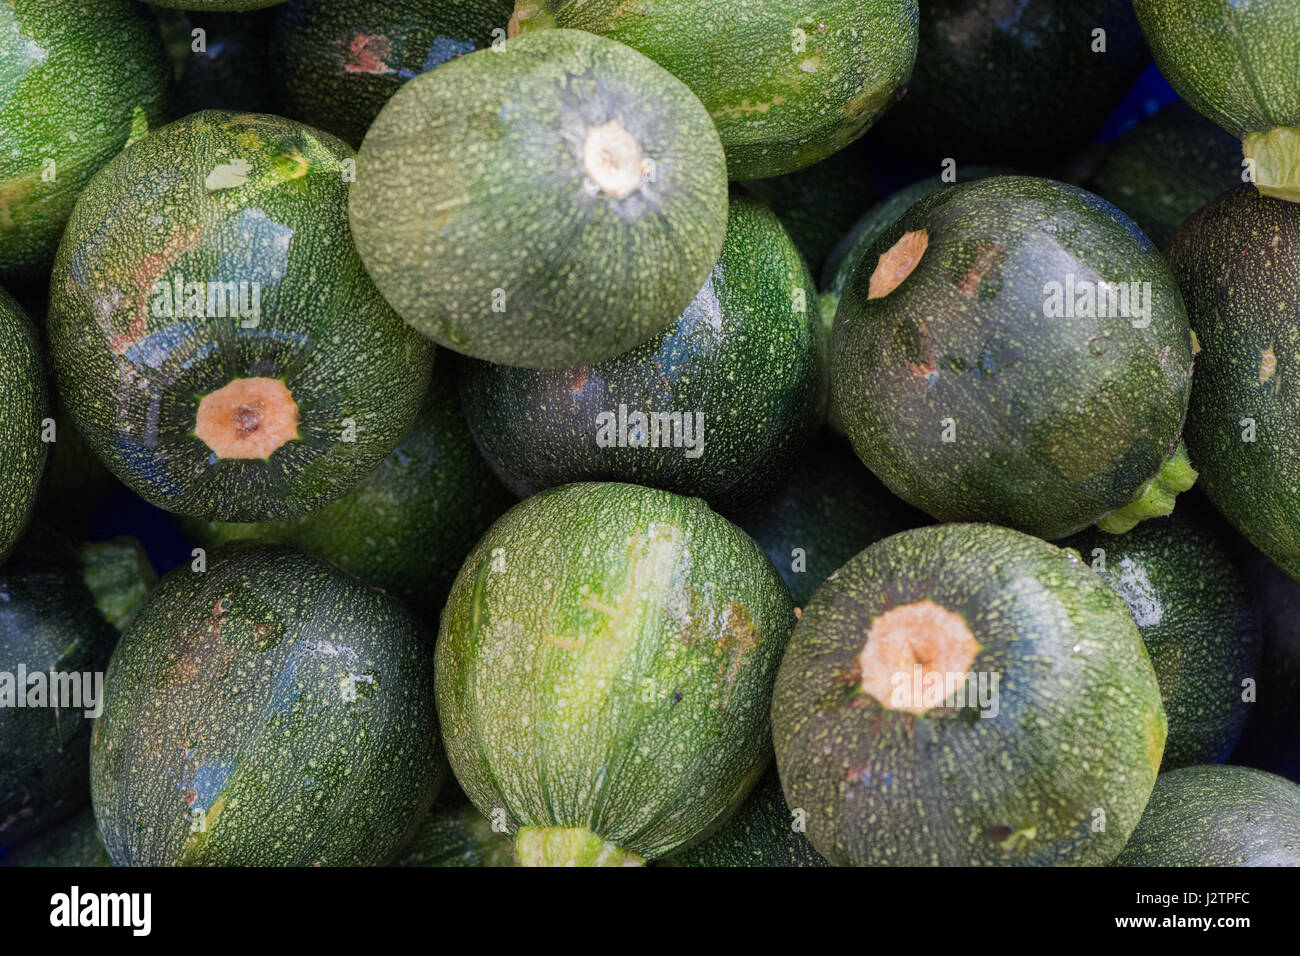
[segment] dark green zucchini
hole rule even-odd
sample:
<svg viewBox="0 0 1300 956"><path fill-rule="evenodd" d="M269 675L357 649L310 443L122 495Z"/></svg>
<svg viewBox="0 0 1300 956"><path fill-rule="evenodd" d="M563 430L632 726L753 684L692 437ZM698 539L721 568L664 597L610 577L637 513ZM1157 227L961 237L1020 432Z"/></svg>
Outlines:
<svg viewBox="0 0 1300 956"><path fill-rule="evenodd" d="M49 449L44 423L47 407L45 373L35 331L28 316L13 298L0 288L0 565L4 561L22 534L35 504Z"/></svg>
<svg viewBox="0 0 1300 956"><path fill-rule="evenodd" d="M513 843L508 833L495 831L491 822L481 814L453 782L449 782L430 811L392 865L402 867L514 867Z"/></svg>
<svg viewBox="0 0 1300 956"><path fill-rule="evenodd" d="M0 867L107 867L111 865L99 835L92 809L88 806L70 819L48 831L12 848L0 858Z"/></svg>
<svg viewBox="0 0 1300 956"><path fill-rule="evenodd" d="M704 840L674 853L659 862L663 866L714 867L824 867L829 865L816 851L803 833L804 814L792 811L786 804L777 770L772 764L739 810L721 829Z"/></svg>
<svg viewBox="0 0 1300 956"><path fill-rule="evenodd" d="M1124 852L1113 862L1115 866L1278 867L1300 867L1300 786L1274 775L1250 768L1222 765L1196 765L1160 774L1148 805Z"/></svg>
<svg viewBox="0 0 1300 956"><path fill-rule="evenodd" d="M490 45L495 33L503 40L514 0L290 0L272 11L270 60L276 101L282 114L328 131L356 147L387 100L407 81L451 59Z"/></svg>
<svg viewBox="0 0 1300 956"><path fill-rule="evenodd" d="M343 142L295 122L268 115L205 111L170 124L131 145L101 170L78 199L52 275L48 332L61 395L87 442L121 480L148 501L172 512L215 520L260 521L300 516L342 496L378 465L411 427L426 392L435 352L384 303L347 238L346 201L352 151Z"/></svg>
<svg viewBox="0 0 1300 956"><path fill-rule="evenodd" d="M670 325L699 290L720 252L727 227L726 158L707 112L680 81L629 47L576 30L546 30L452 60L406 84L388 101L363 142L349 206L357 248L380 290L405 320L446 348L487 361L538 368L558 368L611 359Z"/></svg>
<svg viewBox="0 0 1300 956"><path fill-rule="evenodd" d="M1128 604L1155 668L1169 725L1161 770L1166 771L1193 764L1221 762L1228 756L1241 733L1254 699L1251 689L1259 675L1260 632L1248 583L1236 565L1236 558L1208 525L1183 514L1143 523L1123 536L1092 530L1064 541L1061 546L1074 548Z"/></svg>
<svg viewBox="0 0 1300 956"><path fill-rule="evenodd" d="M468 360L461 366L460 389L470 426L485 457L508 487L522 497L553 485L582 480L621 480L702 497L715 504L756 497L778 486L819 426L825 403L825 365L815 287L800 254L774 214L755 200L739 194L732 201L723 253L701 289L673 326L636 348L605 361L561 370L536 370Z"/></svg>
<svg viewBox="0 0 1300 956"><path fill-rule="evenodd" d="M433 383L416 423L379 467L344 497L307 516L287 521L241 524L182 519L181 526L191 541L212 550L230 541L250 539L295 545L324 557L372 585L388 592L435 621L462 561L488 526L516 500L496 479L475 446L450 377L440 377Z"/></svg>
<svg viewBox="0 0 1300 956"><path fill-rule="evenodd" d="M210 557L203 572L182 564L167 575L140 610L113 655L105 680L106 707L94 727L91 749L91 785L98 825L113 865L378 865L389 861L433 802L444 773L433 698L432 646L429 636L405 607L324 560L294 549L274 546L225 549Z"/></svg>
<svg viewBox="0 0 1300 956"><path fill-rule="evenodd" d="M1300 313L1300 205L1264 196L1251 186L1242 186L1208 203L1179 228L1169 254L1199 346L1185 437L1191 457L1201 471L1203 489L1216 506L1241 533L1291 576L1300 578L1300 394L1289 386L1300 359L1300 338L1294 317Z"/></svg>
<svg viewBox="0 0 1300 956"><path fill-rule="evenodd" d="M176 78L169 117L179 118L204 109L218 109L242 112L272 112L269 53L269 10L238 13L206 13L158 7L156 12Z"/></svg>
<svg viewBox="0 0 1300 956"><path fill-rule="evenodd" d="M738 806L768 763L770 685L795 617L788 593L768 559L744 533L696 499L629 484L585 483L552 488L518 504L492 527L466 561L443 614L436 652L438 708L451 765L461 786L485 817L503 820L516 839L516 861L522 865L634 865L661 857L697 836Z"/></svg>
<svg viewBox="0 0 1300 956"><path fill-rule="evenodd" d="M771 713L778 766L788 806L807 810L807 838L828 861L841 865L1000 865L1105 864L1118 854L1139 819L1156 778L1166 734L1166 720L1154 671L1126 605L1073 553L1015 531L991 525L954 524L905 531L867 548L828 579L802 613L777 677Z"/></svg>
<svg viewBox="0 0 1300 956"><path fill-rule="evenodd" d="M832 387L835 412L858 455L895 494L941 520L988 520L1054 540L1105 518L1105 529L1122 532L1142 518L1171 512L1174 495L1196 479L1178 443L1191 387L1192 339L1178 289L1164 259L1135 225L1110 203L1075 187L1032 177L995 177L949 187L922 200L880 235L854 271L836 312L832 350Z"/></svg>

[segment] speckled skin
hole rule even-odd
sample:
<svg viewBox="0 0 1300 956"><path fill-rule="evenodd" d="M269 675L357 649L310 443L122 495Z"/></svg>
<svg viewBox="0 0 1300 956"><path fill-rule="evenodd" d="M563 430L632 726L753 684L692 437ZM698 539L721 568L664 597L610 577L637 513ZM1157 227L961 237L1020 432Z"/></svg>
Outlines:
<svg viewBox="0 0 1300 956"><path fill-rule="evenodd" d="M796 819L786 804L774 763L768 769L740 809L721 830L702 841L672 854L660 862L666 866L709 867L825 867L829 865L816 851L803 833L795 829Z"/></svg>
<svg viewBox="0 0 1300 956"><path fill-rule="evenodd" d="M4 561L20 537L31 515L45 466L49 445L41 440L41 423L46 413L46 382L35 331L29 318L13 298L0 288L0 565Z"/></svg>
<svg viewBox="0 0 1300 956"><path fill-rule="evenodd" d="M1087 184L1087 188L1118 206L1133 219L1159 248L1167 249L1178 226L1205 203L1242 183L1242 151L1240 142L1183 103L1171 103L1120 137Z"/></svg>
<svg viewBox="0 0 1300 956"><path fill-rule="evenodd" d="M290 0L272 11L270 62L279 113L335 134L356 147L387 100L408 80L453 58L490 45L496 28L503 38L514 0Z"/></svg>
<svg viewBox="0 0 1300 956"><path fill-rule="evenodd" d="M493 521L517 500L496 479L475 446L450 377L438 377L414 426L378 468L344 497L307 516L289 521L242 524L182 520L181 525L191 541L212 549L233 540L255 539L295 545L326 558L370 584L387 591L435 622L465 556Z"/></svg>
<svg viewBox="0 0 1300 956"><path fill-rule="evenodd" d="M155 125L163 119L170 91L171 73L157 25L145 7L123 0L8 0L0 5L0 173L0 284L11 287L44 281L75 200L94 173L126 144L134 123Z"/></svg>
<svg viewBox="0 0 1300 956"><path fill-rule="evenodd" d="M744 4L697 0L547 0L559 26L599 33L640 50L685 82L703 102L716 123L726 151L730 176L734 180L757 179L791 172L818 162L857 139L897 100L917 58L917 0L774 0Z"/></svg>
<svg viewBox="0 0 1300 956"><path fill-rule="evenodd" d="M1186 102L1240 139L1250 132L1268 130L1276 126L1300 127L1300 22L1296 0L1136 0L1133 4L1152 53L1164 76Z"/></svg>
<svg viewBox="0 0 1300 956"><path fill-rule="evenodd" d="M997 526L965 524L907 530L867 549L834 574L804 610L778 674L772 711L776 756L788 806L806 809L808 837L823 856L838 865L1034 865L1107 863L1119 852L1141 813L1156 777L1167 729L1156 677L1125 603L1073 554L1034 538ZM926 599L962 617L981 646L969 670L999 674L997 716L980 717L974 708L932 710L922 715L887 708L860 689L858 660L871 622L888 609Z"/></svg>
<svg viewBox="0 0 1300 956"><path fill-rule="evenodd" d="M1092 529L1060 543L1077 551L1129 605L1155 669L1170 727L1160 770L1165 771L1193 764L1222 762L1230 753L1254 705L1243 702L1243 679L1259 679L1260 634L1249 588L1232 555L1210 528L1178 511L1171 517L1143 522L1123 535L1112 535Z"/></svg>
<svg viewBox="0 0 1300 956"><path fill-rule="evenodd" d="M0 669L16 677L20 663L29 675L42 671L76 672L103 671L118 634L98 613L91 594L82 579L76 552L68 543L41 529L28 536L0 573ZM10 706L0 707L0 826L0 845L20 842L66 819L90 800L87 771L92 721L84 716L84 709Z"/></svg>
<svg viewBox="0 0 1300 956"><path fill-rule="evenodd" d="M0 858L0 867L109 867L110 863L98 833L92 809L87 805L81 812L53 829L11 849Z"/></svg>
<svg viewBox="0 0 1300 956"><path fill-rule="evenodd" d="M408 322L443 346L486 361L540 368L564 367L599 361L624 352L671 324L699 290L722 249L727 213L726 171L723 150L705 110L685 86L643 56L617 43L578 31L548 30L510 40L502 51L484 50L453 60L405 85L386 105L363 141L349 207L357 247L379 289ZM583 150L589 130L617 121L637 142L643 158L654 160L654 177L621 199L599 190L583 168Z"/></svg>
<svg viewBox="0 0 1300 956"><path fill-rule="evenodd" d="M115 650L105 681L106 707L93 732L90 783L99 827L113 865L375 865L387 862L432 803L444 773L433 698L432 644L427 633L400 604L313 555L283 547L229 548L209 556L206 573L181 564L164 578Z"/></svg>
<svg viewBox="0 0 1300 956"><path fill-rule="evenodd" d="M1300 358L1300 214L1300 205L1259 195L1253 186L1241 186L1206 205L1178 230L1170 250L1170 262L1179 281L1199 345L1185 440L1206 494L1235 527L1291 576L1300 580L1300 408L1292 383ZM1255 442L1244 441L1246 419L1254 420Z"/></svg>
<svg viewBox="0 0 1300 956"><path fill-rule="evenodd" d="M582 827L650 861L680 846L737 806L761 774L770 753L768 714L771 684L794 619L790 599L774 568L743 531L709 511L702 501L632 485L590 482L551 489L517 505L494 525L467 560L445 609L437 649L439 712L452 769L467 794L485 816L504 808L510 827Z"/></svg>
<svg viewBox="0 0 1300 956"><path fill-rule="evenodd" d="M929 518L892 495L855 456L842 438L825 433L801 456L791 477L779 491L761 501L725 513L750 535L773 562L788 587L796 606L803 607L823 581L854 555L876 541L904 529L929 523ZM795 570L794 549L801 549L803 570Z"/></svg>
<svg viewBox="0 0 1300 956"><path fill-rule="evenodd" d="M951 156L960 163L1034 164L1065 156L1089 141L1149 62L1130 0L922 0L916 66L902 103L887 116L879 132L884 142L904 142L916 167L927 167ZM1092 51L1094 29L1106 29L1107 53Z"/></svg>
<svg viewBox="0 0 1300 956"><path fill-rule="evenodd" d="M1300 786L1263 771L1228 765L1198 765L1160 774L1143 817L1123 853L1113 862L1115 866L1300 867Z"/></svg>
<svg viewBox="0 0 1300 956"><path fill-rule="evenodd" d="M1161 255L1125 215L1099 197L1054 181L1024 177L993 177L948 188L919 203L881 235L854 271L837 310L832 347L832 387L835 410L858 455L894 493L941 520L986 520L1051 539L1066 536L1129 504L1177 446L1191 388L1192 340L1178 288ZM1048 283L1066 283L1072 275L1075 282L1150 283L1151 324L1136 329L1132 317L1045 316ZM880 257L905 233L926 230L930 245L913 272L887 297L868 299L868 283ZM952 420L951 441L945 441L945 419Z"/></svg>
<svg viewBox="0 0 1300 956"><path fill-rule="evenodd" d="M62 396L80 432L120 479L148 501L169 511L213 520L256 521L297 517L346 494L385 458L413 423L428 386L435 350L386 307L348 240L343 162L353 157L350 148L335 138L281 117L209 111L178 120L127 148L98 174L78 201L54 265L48 326L51 352ZM200 398L249 375L283 379L299 409L298 435L264 459L219 459L193 432ZM247 283L249 306L254 282L261 289L260 318L202 313L199 317L160 315L154 282L171 283L177 275L187 282ZM247 182L219 189L206 184L237 183L246 163Z"/></svg>
<svg viewBox="0 0 1300 956"><path fill-rule="evenodd" d="M705 498L716 506L774 489L797 460L819 424L824 409L826 371L815 287L801 256L775 215L756 201L740 194L733 198L722 255L708 279L675 324L642 345L604 362L558 370L533 370L466 360L460 371L460 392L476 442L501 479L520 496L569 481L600 480L626 481ZM601 413L617 413L621 404L630 411L661 412L703 413L704 443L699 457L688 457L683 447L604 447L597 443Z"/></svg>
<svg viewBox="0 0 1300 956"><path fill-rule="evenodd" d="M235 12L262 9L284 2L284 0L148 0L155 6L176 8L193 11Z"/></svg>

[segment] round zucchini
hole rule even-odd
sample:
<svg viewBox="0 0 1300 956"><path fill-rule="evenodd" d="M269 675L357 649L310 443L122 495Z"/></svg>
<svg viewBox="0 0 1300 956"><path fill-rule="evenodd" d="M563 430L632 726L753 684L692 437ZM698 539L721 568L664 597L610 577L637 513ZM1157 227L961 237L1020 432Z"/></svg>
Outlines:
<svg viewBox="0 0 1300 956"><path fill-rule="evenodd" d="M738 812L716 833L704 840L674 853L660 862L663 866L714 867L824 867L830 865L812 847L803 832L803 815L792 811L786 804L776 766L771 765Z"/></svg>
<svg viewBox="0 0 1300 956"><path fill-rule="evenodd" d="M45 281L74 202L94 173L129 141L163 120L170 92L170 72L157 23L143 6L126 0L8 0L0 8L0 284L13 287Z"/></svg>
<svg viewBox="0 0 1300 956"><path fill-rule="evenodd" d="M727 512L728 516L750 535L772 561L788 587L795 605L802 608L826 579L855 554L879 540L904 529L930 523L928 517L895 497L866 469L840 437L825 433L801 458L785 486L763 501Z"/></svg>
<svg viewBox="0 0 1300 956"><path fill-rule="evenodd" d="M745 534L698 500L629 484L587 483L552 488L520 503L496 523L466 560L445 609L436 651L438 708L451 765L468 796L489 820L501 815L516 839L516 861L522 865L632 865L658 858L691 840L739 805L768 762L770 685L794 619L789 595L769 561Z"/></svg>
<svg viewBox="0 0 1300 956"><path fill-rule="evenodd" d="M0 857L0 867L107 867L111 865L98 833L92 809L88 806L71 818L47 832L11 849Z"/></svg>
<svg viewBox="0 0 1300 956"><path fill-rule="evenodd" d="M47 400L45 374L35 331L29 318L13 298L0 288L0 565L4 561L22 534L32 513L46 462L48 446L42 433Z"/></svg>
<svg viewBox="0 0 1300 956"><path fill-rule="evenodd" d="M1300 363L1300 332L1293 318L1300 313L1300 206L1264 196L1250 186L1242 186L1213 200L1183 224L1170 247L1170 262L1181 288L1199 346L1185 437L1191 457L1201 471L1203 490L1239 531L1291 576L1300 579L1300 410L1300 397L1286 383Z"/></svg>
<svg viewBox="0 0 1300 956"><path fill-rule="evenodd" d="M156 11L173 69L175 81L169 116L174 119L205 109L220 109L241 112L271 112L272 106L269 55L269 10L239 13L212 13L190 12L159 7Z"/></svg>
<svg viewBox="0 0 1300 956"><path fill-rule="evenodd" d="M1220 765L1196 765L1160 774L1148 805L1124 852L1113 862L1115 866L1300 867L1300 786L1269 773L1244 767Z"/></svg>
<svg viewBox="0 0 1300 956"><path fill-rule="evenodd" d="M1118 854L1141 814L1156 778L1166 734L1166 720L1154 671L1126 605L1075 554L1015 531L991 525L957 524L907 530L865 549L828 580L803 611L776 679L772 713L776 757L788 805L806 810L808 839L828 861L841 865L998 865L1105 864Z"/></svg>
<svg viewBox="0 0 1300 956"><path fill-rule="evenodd" d="M815 287L800 254L774 214L755 200L739 195L732 200L726 239L718 264L675 324L640 346L606 361L560 370L525 369L468 360L461 367L461 394L473 434L485 457L509 488L522 497L565 482L588 480L628 481L702 497L715 504L753 497L780 484L818 427L825 405L825 365Z"/></svg>
<svg viewBox="0 0 1300 956"><path fill-rule="evenodd" d="M1227 547L1207 525L1180 514L1143 523L1123 536L1091 530L1061 543L1076 550L1128 604L1156 671L1169 727L1161 768L1163 772L1192 764L1222 762L1230 753L1248 717L1247 689L1259 676L1260 634L1249 587Z"/></svg>
<svg viewBox="0 0 1300 956"><path fill-rule="evenodd" d="M512 40L502 51L484 50L458 58L405 85L386 105L362 143L350 207L357 247L377 285L396 310L421 332L448 348L487 361L538 368L558 368L601 361L626 351L669 325L696 294L720 253L726 229L727 193L724 155L707 113L686 87L651 61L623 45L578 31L550 30Z"/></svg>
<svg viewBox="0 0 1300 956"><path fill-rule="evenodd" d="M236 12L257 10L283 3L285 0L148 0L153 6L182 9L187 11L214 12Z"/></svg>
<svg viewBox="0 0 1300 956"><path fill-rule="evenodd" d="M1300 43L1300 11L1292 0L1136 0L1133 5L1158 66L1170 83L1189 104L1242 141L1244 156L1252 164L1255 186L1265 195L1300 203Z"/></svg>
<svg viewBox="0 0 1300 956"><path fill-rule="evenodd" d="M174 122L128 147L95 177L77 202L54 267L48 323L52 357L62 397L86 441L120 479L149 502L176 513L224 521L278 520L307 514L346 494L385 458L413 423L428 386L434 351L386 306L348 240L345 202L352 151L342 141L292 121L265 115L207 111Z"/></svg>
<svg viewBox="0 0 1300 956"><path fill-rule="evenodd" d="M514 0L291 0L273 10L270 59L275 97L281 113L338 136L356 148L388 99L407 81L451 59L490 45L495 35L503 39Z"/></svg>
<svg viewBox="0 0 1300 956"><path fill-rule="evenodd" d="M286 521L243 524L181 519L181 526L192 542L213 550L231 541L252 539L294 545L326 558L370 584L386 591L435 622L465 556L494 520L517 500L494 477L475 446L449 376L436 379L413 427L380 466L348 494L311 515Z"/></svg>
<svg viewBox="0 0 1300 956"><path fill-rule="evenodd" d="M1089 141L1149 62L1141 31L1128 0L922 0L916 66L902 103L886 117L878 133L885 142L905 143L910 160L920 168L935 168L946 158L964 163L988 163L1036 166L1070 155Z"/></svg>
<svg viewBox="0 0 1300 956"><path fill-rule="evenodd" d="M433 802L444 772L434 704L431 640L414 617L397 602L315 556L287 547L227 548L210 557L203 572L184 564L170 571L145 603L114 653L105 679L106 707L94 727L90 761L91 787L99 827L113 865L376 865L388 862Z"/></svg>
<svg viewBox="0 0 1300 956"><path fill-rule="evenodd" d="M1165 261L1130 219L1109 203L1076 187L1032 177L995 177L949 187L922 200L882 234L853 272L836 312L832 349L832 385L834 410L860 457L894 493L942 521L987 520L1051 539L1066 536L1104 518L1106 530L1124 531L1142 518L1172 512L1173 498L1196 479L1178 442L1191 388L1192 340L1179 291Z"/></svg>

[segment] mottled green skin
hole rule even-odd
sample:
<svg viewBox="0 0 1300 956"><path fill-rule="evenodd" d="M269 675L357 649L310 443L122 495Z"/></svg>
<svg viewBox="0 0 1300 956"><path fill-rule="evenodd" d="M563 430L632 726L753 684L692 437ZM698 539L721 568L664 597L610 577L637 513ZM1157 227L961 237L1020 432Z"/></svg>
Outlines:
<svg viewBox="0 0 1300 956"><path fill-rule="evenodd" d="M170 91L170 72L157 25L146 9L127 0L8 0L0 6L0 283L11 287L44 281L75 200L95 172L125 145L135 126L156 125L164 117Z"/></svg>
<svg viewBox="0 0 1300 956"><path fill-rule="evenodd" d="M1300 127L1300 31L1300 14L1293 0L1135 0L1133 4L1154 58L1168 81L1188 104L1240 139L1250 132L1268 130L1276 126Z"/></svg>
<svg viewBox="0 0 1300 956"><path fill-rule="evenodd" d="M234 540L256 539L293 545L318 554L435 620L466 555L492 522L517 499L498 482L476 448L449 377L436 379L413 427L378 468L348 494L311 515L289 521L241 524L182 519L182 528L193 543L212 549Z"/></svg>
<svg viewBox="0 0 1300 956"><path fill-rule="evenodd" d="M898 99L916 58L918 12L916 0L775 0L744 4L695 0L547 0L559 26L600 33L643 52L685 82L706 106L722 138L732 180L758 179L792 172L820 161L858 139Z"/></svg>
<svg viewBox="0 0 1300 956"><path fill-rule="evenodd" d="M148 0L151 4L161 7L177 8L190 11L236 12L256 10L277 5L285 0Z"/></svg>
<svg viewBox="0 0 1300 956"><path fill-rule="evenodd" d="M774 568L748 537L697 500L633 485L589 482L548 490L517 505L493 526L465 563L444 612L437 648L439 715L452 768L468 796L486 817L504 809L509 827L582 827L651 861L684 844L737 806L761 774L770 753L768 713L771 684L794 619L791 601Z"/></svg>
<svg viewBox="0 0 1300 956"><path fill-rule="evenodd" d="M116 476L149 502L176 513L223 521L260 521L304 515L345 494L380 463L409 429L425 396L434 349L399 320L375 289L347 238L345 163L353 154L342 141L287 119L210 110L179 120L136 142L101 170L78 201L54 267L48 323L50 346L60 391L79 430ZM199 400L233 380L251 376L283 379L299 408L298 436L264 459L218 459L194 431ZM210 314L201 317L161 315L154 282L171 283L177 275L187 282L247 283L246 290L260 289L260 318ZM230 188L209 188L204 184L223 170ZM232 173L242 162L248 170L244 185Z"/></svg>
<svg viewBox="0 0 1300 956"><path fill-rule="evenodd" d="M292 0L273 10L270 63L278 112L332 133L357 147L383 106L404 82L455 57L491 45L494 29L503 37L513 6L512 0Z"/></svg>
<svg viewBox="0 0 1300 956"><path fill-rule="evenodd" d="M836 312L832 350L832 384L834 409L859 456L894 493L940 520L987 520L1051 539L1074 533L1130 502L1176 448L1191 387L1192 340L1177 286L1163 258L1126 216L1104 200L1069 185L1027 177L996 177L950 187L923 200L882 234L855 269ZM1066 283L1072 274L1076 282L1151 283L1149 326L1136 329L1132 317L1046 317L1047 284ZM900 287L882 298L868 299L868 284L879 258L905 233L922 230L929 234L929 248ZM942 441L949 419L953 441Z"/></svg>
<svg viewBox="0 0 1300 956"><path fill-rule="evenodd" d="M807 811L807 836L822 855L837 865L1002 865L1105 864L1118 853L1137 822L1155 781L1167 728L1156 677L1125 603L1070 552L1008 529L967 523L908 530L871 546L839 570L804 609L777 677L772 712L776 755L787 803ZM858 658L873 619L891 608L927 599L962 617L981 647L969 670L998 674L997 715L984 717L973 707L933 709L922 715L887 708L861 689Z"/></svg>
<svg viewBox="0 0 1300 956"><path fill-rule="evenodd" d="M906 142L909 158L919 167L927 167L951 156L961 163L1035 164L1066 156L1091 139L1149 61L1130 0L922 0L916 67L902 103L881 123L880 136L885 142ZM1107 53L1093 53L1093 30L1106 29Z"/></svg>
<svg viewBox="0 0 1300 956"><path fill-rule="evenodd" d="M488 361L545 369L601 361L624 352L669 325L697 293L721 251L728 211L724 154L706 113L686 87L646 58L614 42L576 31L548 30L511 40L504 51L482 50L454 60L406 84L385 106L363 143L349 209L357 246L380 290L409 323L447 348ZM581 158L588 131L616 121L636 139L643 156L654 160L654 177L622 199L600 191L588 177Z"/></svg>
<svg viewBox="0 0 1300 956"><path fill-rule="evenodd" d="M91 750L91 788L100 831L114 865L377 865L387 862L431 805L444 775L433 698L432 646L429 635L403 606L323 560L295 549L275 546L226 549L210 557L202 574L182 564L167 575L140 611L114 652L105 680L106 710L95 724Z"/></svg>
<svg viewBox="0 0 1300 956"><path fill-rule="evenodd" d="M29 675L44 671L47 679L52 666L58 672L102 672L118 635L99 614L81 576L76 550L66 541L42 528L35 528L0 572L0 668L16 679L20 663ZM18 707L0 705L0 828L0 845L22 841L66 819L90 799L87 771L92 721L83 715L87 708Z"/></svg>
<svg viewBox="0 0 1300 956"><path fill-rule="evenodd" d="M1207 526L1177 513L1167 518L1145 521L1121 536L1092 529L1061 543L1076 550L1128 604L1155 668L1169 725L1161 771L1194 764L1222 762L1230 753L1254 704L1243 701L1243 680L1259 680L1260 633L1248 584L1224 543Z"/></svg>
<svg viewBox="0 0 1300 956"><path fill-rule="evenodd" d="M706 839L674 853L661 861L661 865L695 867L825 867L829 865L816 851L803 833L795 829L799 820L787 806L774 763L760 780L740 809L719 831Z"/></svg>
<svg viewBox="0 0 1300 956"><path fill-rule="evenodd" d="M1086 186L1130 215L1157 247L1167 249L1179 224L1207 202L1242 183L1242 144L1183 103L1172 103L1118 138Z"/></svg>
<svg viewBox="0 0 1300 956"><path fill-rule="evenodd" d="M675 324L642 345L604 362L558 370L534 370L467 360L461 367L460 389L470 426L485 457L509 488L521 496L570 481L615 479L702 497L716 505L756 496L779 485L819 426L825 405L826 373L815 286L801 256L775 215L759 202L739 194L732 201L723 253L700 291ZM689 458L685 447L605 447L598 443L604 413L618 414L621 404L630 412L680 412L691 417L703 413L704 439L701 454Z"/></svg>
<svg viewBox="0 0 1300 956"><path fill-rule="evenodd" d="M904 529L930 523L928 518L891 494L856 457L841 437L825 434L799 458L797 466L784 487L761 502L734 510L727 515L749 534L773 562L788 587L796 606L803 607L822 583L851 557L880 539Z"/></svg>
<svg viewBox="0 0 1300 956"><path fill-rule="evenodd" d="M53 829L11 849L0 858L0 867L107 867L111 865L96 826L93 810L88 806L75 816Z"/></svg>
<svg viewBox="0 0 1300 956"><path fill-rule="evenodd" d="M91 593L98 611L119 633L124 631L145 599L158 582L158 576L140 542L132 536L123 535L109 541L84 542L80 549L83 582Z"/></svg>
<svg viewBox="0 0 1300 956"><path fill-rule="evenodd" d="M480 813L457 788L449 784L445 789L454 791L450 796L444 793L421 823L413 837L392 865L403 867L514 867L513 841L507 833L493 831L491 822Z"/></svg>
<svg viewBox="0 0 1300 956"><path fill-rule="evenodd" d="M1245 767L1221 765L1198 765L1160 774L1143 817L1122 854L1114 862L1115 866L1300 867L1300 787L1278 776Z"/></svg>
<svg viewBox="0 0 1300 956"><path fill-rule="evenodd" d="M13 298L0 288L0 565L5 560L23 532L31 515L46 462L49 445L42 440L42 425L47 403L45 375L35 331L29 318Z"/></svg>
<svg viewBox="0 0 1300 956"><path fill-rule="evenodd" d="M1209 203L1180 227L1169 253L1199 345L1185 440L1206 494L1237 529L1292 577L1300 579L1300 394L1295 373L1300 364L1300 329L1295 320L1300 311L1300 205L1262 196L1252 186L1242 186ZM1256 441L1244 441L1251 420Z"/></svg>
<svg viewBox="0 0 1300 956"><path fill-rule="evenodd" d="M204 109L221 109L242 112L273 112L269 61L269 11L234 13L208 13L180 11L161 7L155 10L173 67L175 80L169 117L179 118ZM203 30L204 50L194 50L196 28Z"/></svg>

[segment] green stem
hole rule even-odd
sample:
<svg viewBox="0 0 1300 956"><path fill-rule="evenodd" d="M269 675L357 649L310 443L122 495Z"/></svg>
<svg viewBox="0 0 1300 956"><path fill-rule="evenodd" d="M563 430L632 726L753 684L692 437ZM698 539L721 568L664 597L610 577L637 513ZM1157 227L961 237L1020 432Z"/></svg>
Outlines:
<svg viewBox="0 0 1300 956"><path fill-rule="evenodd" d="M123 536L108 542L94 542L83 544L81 552L84 582L91 593L99 611L117 630L123 631L144 599L157 581L157 575L139 543L134 537Z"/></svg>
<svg viewBox="0 0 1300 956"><path fill-rule="evenodd" d="M516 0L515 10L508 23L507 34L508 38L513 38L522 33L544 29L556 28L558 24L554 15L550 11L545 0Z"/></svg>
<svg viewBox="0 0 1300 956"><path fill-rule="evenodd" d="M532 867L573 866L590 867L643 866L645 861L639 856L604 840L598 835L584 828L540 827L519 828L516 835L515 848L516 865Z"/></svg>
<svg viewBox="0 0 1300 956"><path fill-rule="evenodd" d="M1167 516L1173 512L1177 494L1190 489L1196 481L1197 473L1191 464L1184 444L1180 441L1174 453L1163 463L1156 475L1145 484L1132 503L1105 516L1095 524L1100 530L1114 534L1123 534L1130 530L1141 521L1150 518Z"/></svg>
<svg viewBox="0 0 1300 956"><path fill-rule="evenodd" d="M1243 142L1243 154L1252 164L1255 185L1261 194L1293 202L1300 202L1300 128L1279 126L1267 131L1249 133Z"/></svg>

